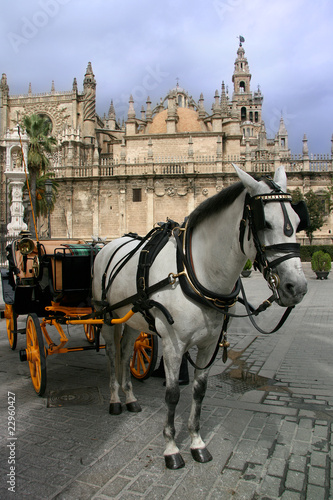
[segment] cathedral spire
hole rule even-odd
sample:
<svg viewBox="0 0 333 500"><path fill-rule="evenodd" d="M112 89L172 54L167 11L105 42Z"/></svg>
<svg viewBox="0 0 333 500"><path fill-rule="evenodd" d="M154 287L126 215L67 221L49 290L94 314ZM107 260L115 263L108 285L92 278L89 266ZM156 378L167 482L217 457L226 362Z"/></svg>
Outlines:
<svg viewBox="0 0 333 500"><path fill-rule="evenodd" d="M87 68L83 84L84 92L83 121L84 119L84 139L87 144L92 144L95 137L95 131L96 109L96 81L93 73L92 68L91 62L89 62Z"/></svg>
<svg viewBox="0 0 333 500"><path fill-rule="evenodd" d="M88 66L87 67L85 76L83 84L84 88L89 87L94 88L96 87L96 83L95 76L93 73L91 62L88 62Z"/></svg>
<svg viewBox="0 0 333 500"><path fill-rule="evenodd" d="M278 133L278 137L279 141L280 149L285 150L289 149L288 148L288 133L282 116L281 115L280 122Z"/></svg>
<svg viewBox="0 0 333 500"><path fill-rule="evenodd" d="M9 92L9 87L7 83L7 77L5 73L3 73L2 76L0 83L0 90L4 93L8 94Z"/></svg>
<svg viewBox="0 0 333 500"><path fill-rule="evenodd" d="M116 117L115 109L114 107L113 100L111 100L111 101L108 113L108 118L111 119L115 119Z"/></svg>
<svg viewBox="0 0 333 500"><path fill-rule="evenodd" d="M306 134L304 134L302 142L303 142L302 151L303 158L305 156L309 156L308 142Z"/></svg>
<svg viewBox="0 0 333 500"><path fill-rule="evenodd" d="M132 95L130 95L129 103L128 116L128 120L133 120L137 117L136 116L134 105L134 100Z"/></svg>

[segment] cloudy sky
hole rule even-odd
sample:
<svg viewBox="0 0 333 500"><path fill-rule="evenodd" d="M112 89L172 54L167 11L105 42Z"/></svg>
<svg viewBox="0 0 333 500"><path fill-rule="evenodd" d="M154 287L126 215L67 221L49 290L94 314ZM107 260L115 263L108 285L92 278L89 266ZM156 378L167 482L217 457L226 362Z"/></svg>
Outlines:
<svg viewBox="0 0 333 500"><path fill-rule="evenodd" d="M74 76L81 92L87 63L91 61L97 84L97 113L102 116L107 113L112 98L119 118L127 115L129 95L133 94L138 113L149 95L154 106L178 82L197 101L202 91L204 96L206 111L210 112L215 90L220 90L222 79L232 92L232 78L239 34L245 38L244 48L252 76L251 91L256 90L259 84L264 97L263 112L268 137L275 137L282 113L289 135L289 145L293 153L301 153L303 134L307 135L310 153L330 153L333 128L333 75L332 50L333 2L328 0L176 0L14 0L1 2L0 35L0 73L6 73L11 95L27 93L30 81L33 93L50 92L52 79L58 91L71 90Z"/></svg>

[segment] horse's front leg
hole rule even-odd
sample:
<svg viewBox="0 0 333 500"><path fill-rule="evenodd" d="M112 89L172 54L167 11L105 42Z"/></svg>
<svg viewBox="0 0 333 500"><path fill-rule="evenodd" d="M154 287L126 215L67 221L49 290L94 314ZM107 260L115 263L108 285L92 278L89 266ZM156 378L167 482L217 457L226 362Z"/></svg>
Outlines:
<svg viewBox="0 0 333 500"><path fill-rule="evenodd" d="M194 375L194 379L192 391L192 404L188 423L188 427L191 439L191 451L192 457L198 462L205 463L213 459L200 435L200 420L202 404L206 391L209 369L201 369L203 370L196 369ZM196 360L196 364L200 367L205 367L207 364L210 358L207 354L207 349L198 350L198 354ZM210 349L208 351L210 354Z"/></svg>
<svg viewBox="0 0 333 500"><path fill-rule="evenodd" d="M117 365L119 362L119 345L121 334L121 327L117 325L118 326L112 326L105 324L103 324L101 332L106 344L105 350L108 361L109 368L110 384L110 400L109 413L114 415L118 415L122 412L122 408L119 396L119 385L117 373L118 369L119 369Z"/></svg>
<svg viewBox="0 0 333 500"><path fill-rule="evenodd" d="M180 453L175 441L175 415L176 407L178 403L180 395L179 384L179 372L182 356L173 352L166 346L164 346L163 355L166 379L166 392L165 399L167 407L167 418L165 424L163 433L166 444L164 455L166 467L170 469L178 469L184 467L185 463Z"/></svg>
<svg viewBox="0 0 333 500"><path fill-rule="evenodd" d="M136 340L139 334L138 330L135 330L127 325L125 325L123 335L121 341L121 386L126 398L126 406L128 411L137 413L141 411L141 407L134 395L133 390L131 378L130 365L130 359L133 354L134 346Z"/></svg>

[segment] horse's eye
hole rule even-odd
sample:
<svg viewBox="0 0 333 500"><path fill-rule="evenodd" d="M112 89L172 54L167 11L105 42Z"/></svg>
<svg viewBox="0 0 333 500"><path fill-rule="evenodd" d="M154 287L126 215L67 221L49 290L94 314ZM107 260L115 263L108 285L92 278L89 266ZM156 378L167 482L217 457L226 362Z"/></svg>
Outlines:
<svg viewBox="0 0 333 500"><path fill-rule="evenodd" d="M268 222L266 220L265 225L265 229L273 230L271 229L273 229L272 225Z"/></svg>

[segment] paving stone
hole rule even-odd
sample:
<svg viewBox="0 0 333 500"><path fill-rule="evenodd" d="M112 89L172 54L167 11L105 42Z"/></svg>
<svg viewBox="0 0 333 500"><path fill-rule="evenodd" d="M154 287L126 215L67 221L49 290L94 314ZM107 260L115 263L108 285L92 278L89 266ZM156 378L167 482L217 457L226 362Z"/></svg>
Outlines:
<svg viewBox="0 0 333 500"><path fill-rule="evenodd" d="M303 428L301 428L297 430L296 434L295 439L299 441L303 441L310 442L311 440L312 434L312 430Z"/></svg>
<svg viewBox="0 0 333 500"><path fill-rule="evenodd" d="M310 484L312 484L320 486L324 486L325 484L325 478L326 472L325 468L317 467L313 466L309 468L309 473L308 480Z"/></svg>
<svg viewBox="0 0 333 500"><path fill-rule="evenodd" d="M281 459L276 459L274 458L270 460L268 467L268 474L272 476L276 476L281 477L285 474L284 473L286 465L286 461Z"/></svg>
<svg viewBox="0 0 333 500"><path fill-rule="evenodd" d="M324 487L315 486L310 484L307 486L306 495L306 500L326 500L326 491Z"/></svg>
<svg viewBox="0 0 333 500"><path fill-rule="evenodd" d="M289 468L289 469L297 471L304 472L306 468L307 463L307 459L305 456L301 456L292 454L290 457L288 464Z"/></svg>
<svg viewBox="0 0 333 500"><path fill-rule="evenodd" d="M312 466L325 467L326 467L327 455L328 454L324 453L313 451L311 454L310 462Z"/></svg>
<svg viewBox="0 0 333 500"><path fill-rule="evenodd" d="M261 494L260 498L262 498L262 495L266 495L269 498L279 498L281 485L281 479L267 474L264 478L262 483L257 491Z"/></svg>
<svg viewBox="0 0 333 500"><path fill-rule="evenodd" d="M313 425L313 424L312 420L305 418L300 418L299 422L298 427L303 428L312 429Z"/></svg>
<svg viewBox="0 0 333 500"><path fill-rule="evenodd" d="M282 444L284 445L277 444L273 452L272 458L278 459L282 459L286 460L289 456L290 452L290 446L286 445Z"/></svg>
<svg viewBox="0 0 333 500"><path fill-rule="evenodd" d="M314 437L321 437L327 440L328 430L326 426L319 425L315 425L314 430L313 428L313 433Z"/></svg>
<svg viewBox="0 0 333 500"><path fill-rule="evenodd" d="M288 489L292 489L301 492L304 486L306 476L303 473L291 470L289 470L286 477L285 486Z"/></svg>
<svg viewBox="0 0 333 500"><path fill-rule="evenodd" d="M231 458L228 463L228 468L232 469L236 469L241 471L243 470L245 466L247 461L247 457L243 454L245 453L238 452L240 453L234 452Z"/></svg>

